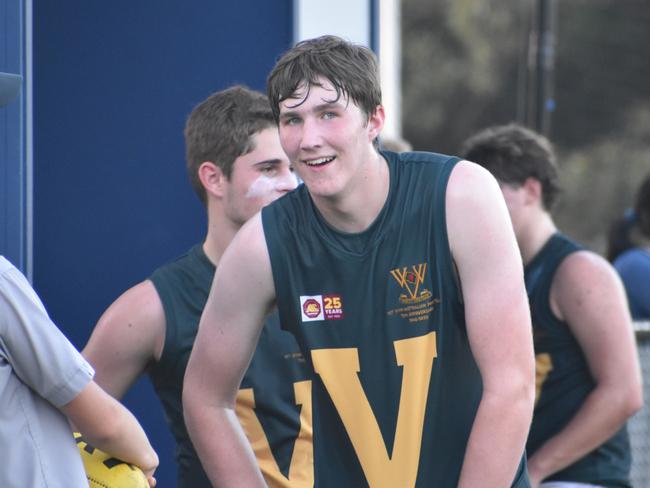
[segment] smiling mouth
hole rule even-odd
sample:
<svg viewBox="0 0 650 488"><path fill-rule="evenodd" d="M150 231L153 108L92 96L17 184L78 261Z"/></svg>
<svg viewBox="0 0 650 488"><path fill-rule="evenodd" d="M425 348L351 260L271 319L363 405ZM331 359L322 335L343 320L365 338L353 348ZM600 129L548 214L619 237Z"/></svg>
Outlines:
<svg viewBox="0 0 650 488"><path fill-rule="evenodd" d="M303 160L303 161L306 165L314 167L317 166L321 166L329 163L335 159L335 157L321 157L323 158L319 158L310 160Z"/></svg>

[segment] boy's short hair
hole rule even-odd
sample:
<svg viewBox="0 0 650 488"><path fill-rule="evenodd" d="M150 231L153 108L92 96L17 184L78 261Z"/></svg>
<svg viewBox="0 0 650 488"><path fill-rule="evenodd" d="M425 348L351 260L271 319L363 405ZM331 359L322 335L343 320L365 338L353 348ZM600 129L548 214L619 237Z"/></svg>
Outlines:
<svg viewBox="0 0 650 488"><path fill-rule="evenodd" d="M276 121L279 117L279 104L285 100L293 98L302 85L313 86L320 86L320 79L327 79L336 90L337 100L343 96L353 101L369 118L381 103L381 93L376 56L369 48L349 42L337 36L327 35L299 42L279 59L267 79L268 96Z"/></svg>
<svg viewBox="0 0 650 488"><path fill-rule="evenodd" d="M213 163L221 169L226 177L230 178L235 159L254 150L252 137L258 132L276 125L267 97L263 93L238 85L212 94L193 109L187 120L184 132L186 149L186 164L192 186L204 205L208 204L206 192L199 178L198 171L202 163L208 161Z"/></svg>
<svg viewBox="0 0 650 488"><path fill-rule="evenodd" d="M529 178L534 178L542 184L542 201L545 209L550 210L555 203L560 192L556 160L553 148L547 138L533 131L515 123L505 125L489 127L469 138L462 144L460 154L463 158L481 165L491 172L498 181L505 184L520 186Z"/></svg>

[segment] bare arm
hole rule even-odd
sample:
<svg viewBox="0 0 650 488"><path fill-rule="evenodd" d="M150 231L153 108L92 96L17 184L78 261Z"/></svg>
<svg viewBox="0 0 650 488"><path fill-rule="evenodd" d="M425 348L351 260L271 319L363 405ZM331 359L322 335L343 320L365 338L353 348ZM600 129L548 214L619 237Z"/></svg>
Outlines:
<svg viewBox="0 0 650 488"><path fill-rule="evenodd" d="M240 230L222 257L200 323L198 333L185 375L183 401L186 425L205 470L213 485L221 487L252 487L265 485L252 450L235 414L235 399L241 380L253 354L265 316L271 306L275 293L267 248L262 229L261 218L259 213Z"/></svg>
<svg viewBox="0 0 650 488"><path fill-rule="evenodd" d="M159 360L164 341L166 325L163 306L152 282L147 280L133 287L120 296L102 315L82 353L87 360L92 364L96 371L95 380L100 386L115 398L121 398L144 371L150 363Z"/></svg>
<svg viewBox="0 0 650 488"><path fill-rule="evenodd" d="M86 386L74 399L61 408L64 413L89 443L124 461L131 463L140 467L151 481L155 469L158 465L158 458L141 426L132 414L121 404L98 386L95 382L91 381Z"/></svg>
<svg viewBox="0 0 650 488"><path fill-rule="evenodd" d="M572 419L563 429L541 446L529 460L529 469L532 482L536 483L578 460L611 437L623 424L626 420L642 406L642 383L637 351L630 317L622 284L613 269L605 260L591 252L583 251L568 256L558 269L551 288L551 304L557 316L567 322L582 349L595 382L595 387Z"/></svg>
<svg viewBox="0 0 650 488"><path fill-rule="evenodd" d="M469 341L483 381L483 393L469 439L459 483L459 487L510 487L523 454L532 415L534 399L534 359L530 315L523 279L523 266L510 221L499 187L489 173L470 162L461 162L453 169L447 192L447 225L452 253L458 268L464 301Z"/></svg>
<svg viewBox="0 0 650 488"><path fill-rule="evenodd" d="M141 427L131 413L90 379L91 370L75 349L51 321L39 299L23 275L15 268L5 270L0 289L0 315L7 319L0 322L0 332L10 354L10 364L16 375L38 394L59 408L88 440L99 448L126 461L141 467L153 483L152 474L158 464L158 459ZM53 374L49 375L49 368L53 369Z"/></svg>

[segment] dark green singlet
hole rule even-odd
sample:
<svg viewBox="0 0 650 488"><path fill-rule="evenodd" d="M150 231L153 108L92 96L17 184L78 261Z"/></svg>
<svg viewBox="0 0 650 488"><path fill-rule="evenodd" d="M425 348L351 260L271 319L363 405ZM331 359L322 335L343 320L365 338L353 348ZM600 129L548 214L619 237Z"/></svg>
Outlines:
<svg viewBox="0 0 650 488"><path fill-rule="evenodd" d="M316 373L312 384L315 479L316 487L421 487L456 488L468 438L482 393L481 378L468 343L464 314L449 248L445 219L445 195L447 180L458 158L426 153L385 153L391 177L387 202L373 224L361 234L346 234L331 228L317 211L304 185L262 210L264 231L270 255L281 325L294 334ZM523 457L513 487L529 487Z"/></svg>
<svg viewBox="0 0 650 488"><path fill-rule="evenodd" d="M152 365L149 372L154 387L163 405L168 423L177 442L178 486L189 488L211 487L187 433L182 414L182 384L189 357L196 335L200 318L212 284L215 268L204 253L201 245L196 245L185 254L154 272L151 277L162 302L166 319L166 331L164 347L160 361ZM295 401L294 383L301 383L309 377L304 360L293 337L280 329L276 313L267 320L251 364L243 380L241 394L248 393L247 399L238 398L238 413L246 411L254 426L245 429L254 446L258 458L265 458L272 468L263 472L272 486L290 486L286 479L295 451L306 442L296 443L301 426L301 407ZM295 478L311 476L311 469L293 461L302 470L292 474ZM255 411L251 410L251 399L255 404Z"/></svg>
<svg viewBox="0 0 650 488"><path fill-rule="evenodd" d="M537 394L535 410L527 445L528 454L532 456L540 446L564 427L575 414L593 388L594 384L586 360L578 343L567 323L559 320L551 310L549 296L552 280L559 266L568 255L583 248L562 234L556 232L525 268L525 280L531 308L537 373ZM630 446L627 431L624 427L605 443L575 463L551 476L548 480L586 483L609 487L630 487L629 475L631 463Z"/></svg>

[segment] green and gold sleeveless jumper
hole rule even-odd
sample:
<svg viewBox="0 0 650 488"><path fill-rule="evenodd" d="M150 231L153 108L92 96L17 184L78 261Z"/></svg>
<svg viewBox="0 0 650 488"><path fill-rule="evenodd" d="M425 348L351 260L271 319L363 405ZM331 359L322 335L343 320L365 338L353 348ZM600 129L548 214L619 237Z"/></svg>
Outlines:
<svg viewBox="0 0 650 488"><path fill-rule="evenodd" d="M243 380L237 403L237 413L257 456L268 484L273 487L308 486L313 479L310 403L303 407L301 393L310 384L308 370L294 338L280 329L277 314L272 314L263 329L253 360ZM149 374L155 389L163 405L167 421L177 442L178 486L189 488L211 487L190 440L182 415L182 385L189 357L197 332L200 318L212 284L215 268L204 253L201 245L196 245L185 254L156 270L151 277L163 305L166 319L166 335L161 360L150 367Z"/></svg>
<svg viewBox="0 0 650 488"><path fill-rule="evenodd" d="M575 414L594 387L594 382L581 349L567 323L558 319L551 310L549 296L553 278L562 261L570 254L583 248L559 232L551 237L540 251L525 267L525 281L531 309L536 360L537 389L535 410L527 444L527 451L530 457L547 440L563 428ZM624 427L605 443L575 463L551 476L548 480L579 482L609 487L630 487L629 476L631 462L630 447L627 431Z"/></svg>
<svg viewBox="0 0 650 488"><path fill-rule="evenodd" d="M391 177L387 202L373 224L361 234L346 234L329 227L313 204L304 185L262 210L263 225L271 262L281 326L293 333L316 373L312 385L315 487L419 487L456 488L466 446L482 392L481 378L469 346L463 308L451 258L445 222L445 192L448 178L458 158L426 153L385 153ZM523 461L514 486L529 486Z"/></svg>

